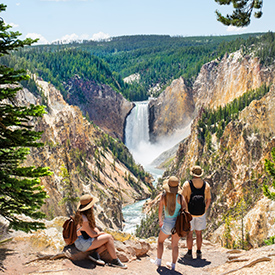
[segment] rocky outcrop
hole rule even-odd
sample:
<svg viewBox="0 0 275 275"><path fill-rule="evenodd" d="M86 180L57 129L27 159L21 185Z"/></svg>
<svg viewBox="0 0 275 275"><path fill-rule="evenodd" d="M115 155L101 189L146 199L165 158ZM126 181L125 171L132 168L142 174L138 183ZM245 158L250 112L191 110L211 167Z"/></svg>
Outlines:
<svg viewBox="0 0 275 275"><path fill-rule="evenodd" d="M44 166L48 166L53 173L53 175L41 179L41 184L43 184L49 197L42 209L46 214L49 219L55 216L72 214L74 212L76 203L70 202L84 193L90 193L101 200L95 207L96 214L99 226L103 228L107 227L123 229L123 221L122 208L123 204L132 203L137 199L143 199L150 195L149 185L144 183L138 179L127 169L125 165L118 160L107 147L102 145L105 136L104 132L84 118L79 108L68 104L64 101L60 93L55 87L48 83L43 81L37 80L37 84L43 96L38 99L25 89L19 92L17 98L18 103L26 105L31 103L35 104L38 103L43 99L47 112L42 119L34 121L36 131L44 131L41 140L45 145L43 147L32 149L30 154L26 162L27 165ZM129 183L127 180L129 174L133 182ZM68 193L71 189L72 194Z"/></svg>
<svg viewBox="0 0 275 275"><path fill-rule="evenodd" d="M258 88L264 83L268 84L271 83L274 78L274 71L271 69L262 67L258 58L252 56L244 56L240 50L229 55L226 54L220 61L216 60L203 65L197 78L193 86L193 96L196 108L197 111L203 106L214 108L219 106L223 106L228 103L239 97L248 90Z"/></svg>
<svg viewBox="0 0 275 275"><path fill-rule="evenodd" d="M109 86L104 84L100 85L90 80L84 80L77 75L66 84L68 94L66 100L70 105L78 106L81 110L84 116L88 117L92 121L103 130L110 135L123 141L124 139L124 128L125 120L127 116L131 110L133 108L134 104L128 101L119 93L115 91Z"/></svg>
<svg viewBox="0 0 275 275"><path fill-rule="evenodd" d="M183 77L173 81L171 85L165 89L157 99L152 100L149 104L149 116L150 137L153 142L157 141L162 137L166 137L174 133L177 129L181 129L188 125L197 115L203 106L206 107L215 108L219 106L223 106L244 94L247 90L258 88L264 83L268 85L274 80L274 69L264 67L260 64L260 60L252 55L243 56L240 50L229 55L227 54L220 60L214 60L203 65L198 76L195 81L192 87L186 87Z"/></svg>
<svg viewBox="0 0 275 275"><path fill-rule="evenodd" d="M191 90L186 86L183 77L173 81L171 85L165 89L157 99L152 99L149 103L149 119L150 137L151 141L156 142L159 138L171 136L177 129L182 129L190 123L193 118L195 105L194 105Z"/></svg>
<svg viewBox="0 0 275 275"><path fill-rule="evenodd" d="M165 173L165 177L170 174L175 174L183 180L189 178L189 168L196 163L200 163L203 167L205 171L205 177L209 182L211 186L212 196L212 202L210 210L208 214L208 237L214 241L220 240L224 245L230 236L226 234L230 227L231 245L239 243L242 235L246 236L246 240L251 246L256 247L262 244L264 239L266 239L274 234L274 211L272 204L267 199L263 200L262 183L267 180L267 176L264 170L264 160L271 158L270 153L272 148L275 147L275 114L273 110L275 105L275 90L273 86L269 93L264 96L261 100L255 100L239 114L239 118L229 123L226 128L219 142L215 135L212 136L211 150L198 140L197 121L195 120L192 126L191 134L180 146L173 164ZM242 232L240 222L243 221L244 225Z"/></svg>

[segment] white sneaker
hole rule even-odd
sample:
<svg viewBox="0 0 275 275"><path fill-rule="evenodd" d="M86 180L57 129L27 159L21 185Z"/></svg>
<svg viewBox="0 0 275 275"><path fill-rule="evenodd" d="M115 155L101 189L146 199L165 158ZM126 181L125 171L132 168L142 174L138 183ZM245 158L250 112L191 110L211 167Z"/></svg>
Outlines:
<svg viewBox="0 0 275 275"><path fill-rule="evenodd" d="M161 267L161 259L156 259L154 260L152 259L149 261L159 267L160 265Z"/></svg>
<svg viewBox="0 0 275 275"><path fill-rule="evenodd" d="M167 267L174 271L175 269L175 264L170 262L167 262L166 265Z"/></svg>

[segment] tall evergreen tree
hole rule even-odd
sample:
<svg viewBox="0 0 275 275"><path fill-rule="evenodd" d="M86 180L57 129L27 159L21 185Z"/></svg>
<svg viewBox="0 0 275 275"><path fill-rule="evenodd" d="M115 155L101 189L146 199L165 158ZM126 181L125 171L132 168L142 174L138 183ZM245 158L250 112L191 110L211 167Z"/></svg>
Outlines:
<svg viewBox="0 0 275 275"><path fill-rule="evenodd" d="M24 219L24 215L36 219L42 218L44 215L40 210L47 196L40 183L40 177L51 174L47 168L30 166L26 168L23 164L30 147L38 147L44 145L37 140L41 137L41 132L34 131L31 122L31 118L41 117L45 111L43 106L19 106L15 101L15 96L22 88L18 82L29 79L24 70L18 71L0 64L0 215L10 222L10 227L28 232L29 231L44 227L44 223L35 221L31 222ZM9 31L11 26L5 24L1 17L0 24L0 56L8 55L10 52L26 45L30 45L37 40L30 39L19 40L20 33ZM4 4L0 4L0 12L5 11L6 7Z"/></svg>
<svg viewBox="0 0 275 275"><path fill-rule="evenodd" d="M259 19L262 15L263 0L215 0L218 4L223 5L228 5L232 4L234 9L232 14L230 15L223 16L219 11L216 11L217 16L219 21L223 24L228 26L230 25L238 27L242 27L247 26L249 25L251 21L251 16L254 9L255 13L254 11L254 17Z"/></svg>
<svg viewBox="0 0 275 275"><path fill-rule="evenodd" d="M275 189L275 147L274 147L271 152L271 154L273 161L265 159L265 170L271 175L273 182L272 181L272 185ZM267 185L265 183L263 186L264 195L270 199L275 201L275 192L270 191Z"/></svg>

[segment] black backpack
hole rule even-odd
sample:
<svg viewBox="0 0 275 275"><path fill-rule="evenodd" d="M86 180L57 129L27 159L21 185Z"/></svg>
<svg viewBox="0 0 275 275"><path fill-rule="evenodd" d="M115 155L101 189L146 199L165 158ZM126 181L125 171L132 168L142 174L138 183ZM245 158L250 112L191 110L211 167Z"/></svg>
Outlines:
<svg viewBox="0 0 275 275"><path fill-rule="evenodd" d="M191 195L190 200L188 203L188 210L192 215L199 216L204 214L205 212L205 188L206 184L204 180L202 188L198 189L194 187L192 180L190 180L189 183L191 190Z"/></svg>

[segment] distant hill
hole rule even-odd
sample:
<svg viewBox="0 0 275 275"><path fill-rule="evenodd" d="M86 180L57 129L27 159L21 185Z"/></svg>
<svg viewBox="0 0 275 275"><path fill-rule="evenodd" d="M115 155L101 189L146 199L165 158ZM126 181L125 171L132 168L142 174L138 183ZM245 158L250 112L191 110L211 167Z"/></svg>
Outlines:
<svg viewBox="0 0 275 275"><path fill-rule="evenodd" d="M50 82L60 89L65 98L68 91L66 85L70 79L77 75L84 79L100 84L107 84L115 90L123 94L125 98L131 101L143 100L148 98L148 89L158 86L161 87L149 95L157 96L173 80L182 76L191 86L199 72L202 65L216 58L220 58L227 52L232 52L238 49L243 45L252 45L263 33L223 36L173 37L166 35L140 35L116 37L102 42L89 41L77 42L65 45L59 44L33 46L17 52L13 56L8 59L1 59L0 62L19 68L27 69L41 77L46 81ZM133 74L139 74L140 78L139 82L129 83L124 83L123 78Z"/></svg>

